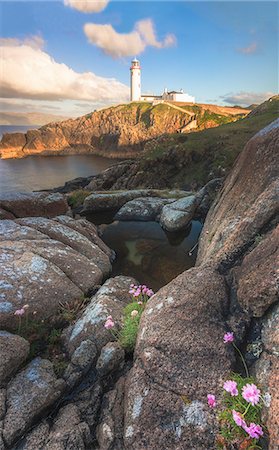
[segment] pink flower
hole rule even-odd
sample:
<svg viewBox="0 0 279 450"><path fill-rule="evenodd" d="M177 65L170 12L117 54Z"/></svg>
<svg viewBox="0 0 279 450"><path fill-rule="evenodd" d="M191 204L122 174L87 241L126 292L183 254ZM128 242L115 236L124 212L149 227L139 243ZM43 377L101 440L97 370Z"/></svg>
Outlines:
<svg viewBox="0 0 279 450"><path fill-rule="evenodd" d="M233 420L234 418L235 423L239 426L243 428L246 427L246 423L243 418L241 414L240 413L235 411L236 410L232 410Z"/></svg>
<svg viewBox="0 0 279 450"><path fill-rule="evenodd" d="M20 316L24 315L25 311L25 310L26 309L22 308L17 310L13 313L15 314L13 315Z"/></svg>
<svg viewBox="0 0 279 450"><path fill-rule="evenodd" d="M224 339L224 343L230 343L234 341L234 333L232 332L227 332L224 334L223 341Z"/></svg>
<svg viewBox="0 0 279 450"><path fill-rule="evenodd" d="M207 398L208 404L210 408L214 408L216 406L216 402L215 395L209 394L207 394Z"/></svg>
<svg viewBox="0 0 279 450"><path fill-rule="evenodd" d="M110 329L114 327L115 324L114 321L113 321L111 316L108 316L108 317L104 325L104 326L106 329Z"/></svg>
<svg viewBox="0 0 279 450"><path fill-rule="evenodd" d="M140 305L142 305L144 303L141 301L136 302Z"/></svg>
<svg viewBox="0 0 279 450"><path fill-rule="evenodd" d="M237 396L238 394L237 384L236 382L231 380L228 380L224 383L223 387L227 392L231 394L231 396Z"/></svg>
<svg viewBox="0 0 279 450"><path fill-rule="evenodd" d="M249 427L247 426L244 427L244 430L248 433L251 438L255 438L258 439L263 435L263 431L261 426L254 423L251 423Z"/></svg>
<svg viewBox="0 0 279 450"><path fill-rule="evenodd" d="M253 406L259 402L260 396L260 391L255 384L246 384L242 389L242 396L245 400L253 405Z"/></svg>
<svg viewBox="0 0 279 450"><path fill-rule="evenodd" d="M137 310L133 310L131 313L131 317L133 318L137 316L138 315L138 311Z"/></svg>

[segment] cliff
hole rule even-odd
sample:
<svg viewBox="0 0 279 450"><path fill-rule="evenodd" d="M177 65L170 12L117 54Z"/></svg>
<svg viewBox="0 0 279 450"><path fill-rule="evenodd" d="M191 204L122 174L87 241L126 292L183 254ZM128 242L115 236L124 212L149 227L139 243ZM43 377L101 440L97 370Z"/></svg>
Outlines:
<svg viewBox="0 0 279 450"><path fill-rule="evenodd" d="M19 158L31 155L42 154L47 155L91 153L112 157L134 157L144 149L146 143L153 139L168 133L196 131L214 127L222 124L231 122L245 116L249 112L245 109L224 107L213 105L197 105L168 103L153 105L149 103L131 103L96 111L76 119L72 119L47 124L36 130L29 130L26 134L20 133L4 134L0 146L0 158Z"/></svg>

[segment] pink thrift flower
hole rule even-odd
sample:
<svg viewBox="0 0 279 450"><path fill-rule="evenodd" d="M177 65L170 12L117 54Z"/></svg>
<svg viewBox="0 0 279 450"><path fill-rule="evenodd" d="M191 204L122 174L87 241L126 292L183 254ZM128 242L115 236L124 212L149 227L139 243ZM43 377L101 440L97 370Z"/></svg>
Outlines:
<svg viewBox="0 0 279 450"><path fill-rule="evenodd" d="M112 320L112 316L110 314L107 318L108 321L108 319Z"/></svg>
<svg viewBox="0 0 279 450"><path fill-rule="evenodd" d="M133 295L134 297L138 297L140 294L139 290L138 292L137 290Z"/></svg>
<svg viewBox="0 0 279 450"><path fill-rule="evenodd" d="M260 396L260 391L255 384L246 384L242 389L242 396L245 400L253 405L253 406L259 402Z"/></svg>
<svg viewBox="0 0 279 450"><path fill-rule="evenodd" d="M112 319L108 317L106 321L104 326L106 329L110 329L114 327L115 324Z"/></svg>
<svg viewBox="0 0 279 450"><path fill-rule="evenodd" d="M216 402L215 395L209 394L207 394L207 398L208 404L210 408L214 408L216 406Z"/></svg>
<svg viewBox="0 0 279 450"><path fill-rule="evenodd" d="M238 394L237 384L236 382L231 380L228 380L224 383L223 387L227 392L231 394L231 396L237 396Z"/></svg>
<svg viewBox="0 0 279 450"><path fill-rule="evenodd" d="M235 411L236 410L232 410L233 420L234 418L235 423L239 426L243 428L246 427L246 423L243 418L241 414L240 413Z"/></svg>
<svg viewBox="0 0 279 450"><path fill-rule="evenodd" d="M24 315L25 311L25 310L26 309L22 308L17 310L13 313L15 314L13 315L20 316Z"/></svg>
<svg viewBox="0 0 279 450"><path fill-rule="evenodd" d="M262 435L263 437L263 431L261 426L253 423L251 423L249 427L247 426L244 427L245 431L248 433L251 438L259 439Z"/></svg>
<svg viewBox="0 0 279 450"><path fill-rule="evenodd" d="M138 315L138 311L137 310L133 310L131 313L131 317L133 318L137 316Z"/></svg>
<svg viewBox="0 0 279 450"><path fill-rule="evenodd" d="M232 332L227 332L224 334L223 341L224 339L224 343L230 343L234 341L234 333Z"/></svg>
<svg viewBox="0 0 279 450"><path fill-rule="evenodd" d="M136 302L140 305L142 305L144 303L141 301Z"/></svg>

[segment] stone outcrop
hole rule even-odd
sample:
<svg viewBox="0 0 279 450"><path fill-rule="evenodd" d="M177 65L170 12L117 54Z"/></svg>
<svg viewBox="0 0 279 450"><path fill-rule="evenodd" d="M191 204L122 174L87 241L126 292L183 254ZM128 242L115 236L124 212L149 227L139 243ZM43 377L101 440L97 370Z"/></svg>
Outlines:
<svg viewBox="0 0 279 450"><path fill-rule="evenodd" d="M124 204L115 216L115 220L126 221L159 221L163 207L167 204L171 203L175 201L175 199L171 199L155 197L139 197Z"/></svg>
<svg viewBox="0 0 279 450"><path fill-rule="evenodd" d="M0 358L1 362L0 369L0 386L2 386L20 366L24 363L28 356L30 348L29 342L20 336L9 333L5 331L0 331Z"/></svg>
<svg viewBox="0 0 279 450"><path fill-rule="evenodd" d="M111 157L128 156L133 157L143 149L146 142L166 133L175 133L183 130L189 121L189 114L181 108L177 109L173 108L169 105L154 105L146 103L130 103L96 111L76 119L69 119L57 123L52 122L36 130L30 130L24 134L18 133L4 134L0 146L0 154L2 158L19 158L30 155L43 154L68 154L91 153L104 154ZM219 126L220 116L226 117L226 122L234 121L237 114L244 116L250 111L243 109L227 108L210 105L195 105L195 114L200 114L201 119L206 112L215 114L215 120L207 120L206 116L197 125L197 129Z"/></svg>
<svg viewBox="0 0 279 450"><path fill-rule="evenodd" d="M31 193L16 193L0 194L0 219L8 219L37 216L52 218L61 214L65 214L69 211L69 207L65 198L62 194L58 193L36 192Z"/></svg>
<svg viewBox="0 0 279 450"><path fill-rule="evenodd" d="M1 220L0 225L0 250L1 274L3 278L0 282L1 295L0 300L0 326L12 330L18 327L18 319L13 313L21 307L28 303L28 315L39 320L49 318L56 315L64 304L71 305L82 302L83 296L95 290L109 273L111 269L110 259L114 255L98 237L95 227L83 219L76 221L67 217L59 217L55 220L43 218L29 218L13 220Z"/></svg>
<svg viewBox="0 0 279 450"><path fill-rule="evenodd" d="M193 218L197 206L196 199L194 195L187 197L183 198L163 207L160 218L160 223L163 228L170 232L174 232L187 227Z"/></svg>

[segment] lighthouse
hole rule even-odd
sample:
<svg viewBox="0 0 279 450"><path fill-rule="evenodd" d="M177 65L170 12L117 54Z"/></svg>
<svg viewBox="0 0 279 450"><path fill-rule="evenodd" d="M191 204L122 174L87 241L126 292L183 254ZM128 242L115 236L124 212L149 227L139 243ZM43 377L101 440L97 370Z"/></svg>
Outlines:
<svg viewBox="0 0 279 450"><path fill-rule="evenodd" d="M130 100L133 101L140 101L141 99L141 73L140 62L135 58L134 58L131 63L130 72L131 72L130 87Z"/></svg>

